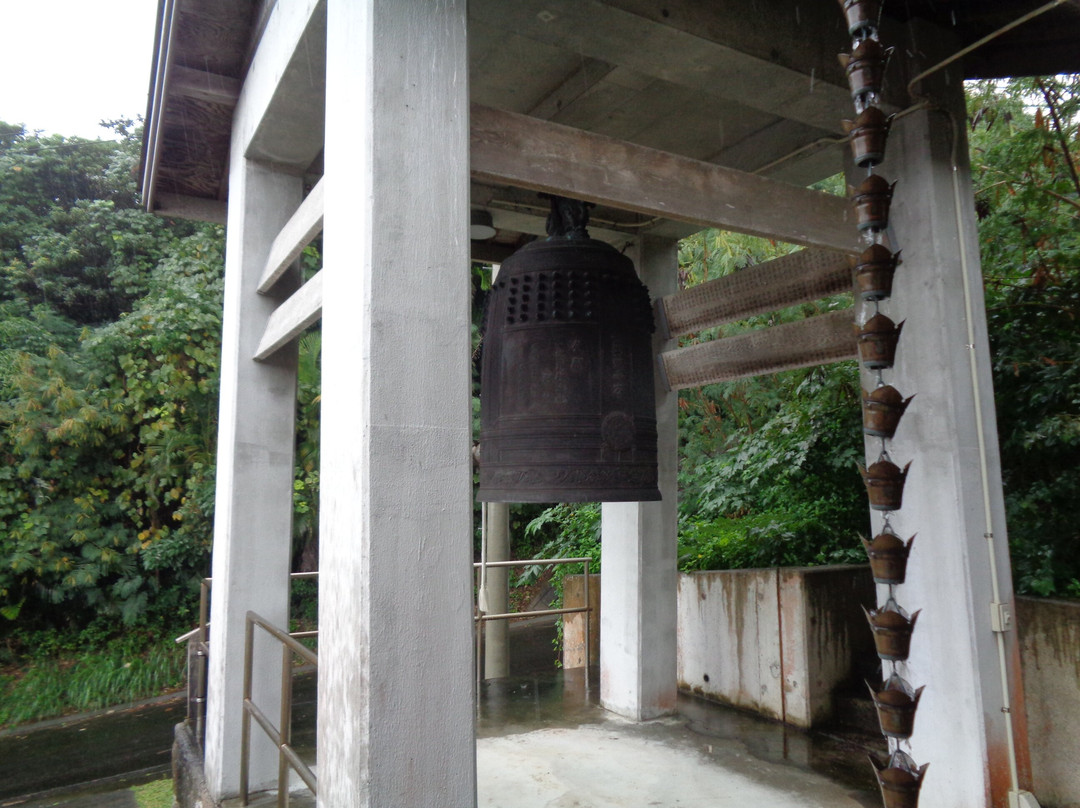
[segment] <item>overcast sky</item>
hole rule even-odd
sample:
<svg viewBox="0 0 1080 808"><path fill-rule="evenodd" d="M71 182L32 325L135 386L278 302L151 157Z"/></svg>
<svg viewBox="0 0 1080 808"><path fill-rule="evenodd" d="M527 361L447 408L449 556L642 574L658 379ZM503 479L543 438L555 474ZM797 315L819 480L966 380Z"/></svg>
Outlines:
<svg viewBox="0 0 1080 808"><path fill-rule="evenodd" d="M4 64L0 80L0 121L25 124L28 129L91 138L111 136L97 124L101 119L134 118L145 114L157 5L157 0L0 0L0 35Z"/></svg>

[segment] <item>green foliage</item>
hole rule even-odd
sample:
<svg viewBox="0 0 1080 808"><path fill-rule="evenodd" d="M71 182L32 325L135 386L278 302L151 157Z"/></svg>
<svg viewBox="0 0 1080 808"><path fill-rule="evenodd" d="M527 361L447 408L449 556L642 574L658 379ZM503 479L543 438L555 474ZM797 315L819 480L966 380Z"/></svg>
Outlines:
<svg viewBox="0 0 1080 808"><path fill-rule="evenodd" d="M173 802L173 780L165 778L153 781L133 788L138 808L172 808Z"/></svg>
<svg viewBox="0 0 1080 808"><path fill-rule="evenodd" d="M535 541L542 538L543 542L531 557L548 559L557 558L591 558L590 572L599 572L601 511L599 503L571 504L556 504L543 510L525 526L524 532L526 537ZM519 576L517 582L520 586L531 584L539 577L543 567L527 567ZM582 570L571 565L559 565L551 576L558 583L568 574L580 574Z"/></svg>
<svg viewBox="0 0 1080 808"><path fill-rule="evenodd" d="M140 139L127 122L117 122L117 129L127 137L119 143L27 134L24 129L0 122L6 136L0 139L0 274L4 279L0 300L19 296L31 305L44 304L78 324L94 324L112 321L146 292L145 281L150 269L172 251L175 239L195 231L195 225L176 225L138 210L135 178Z"/></svg>
<svg viewBox="0 0 1080 808"><path fill-rule="evenodd" d="M684 392L680 395L680 566L683 570L823 563L859 560L857 533L865 530L867 508L854 463L863 458L858 379L854 362L730 381ZM694 285L791 252L794 246L709 229L681 242L679 257L681 284ZM849 294L752 317L685 338L684 345L793 321L852 305Z"/></svg>
<svg viewBox="0 0 1080 808"><path fill-rule="evenodd" d="M22 352L7 380L10 397L0 407L6 463L0 473L0 523L7 531L0 539L0 592L6 605L38 602L40 618L78 624L103 609L131 623L149 608L174 610L192 589L190 579L198 576L207 552L213 499L213 470L222 261L220 232L187 237L176 245L174 255L150 272L147 295L117 321L83 333L67 351L51 344L43 353Z"/></svg>
<svg viewBox="0 0 1080 808"><path fill-rule="evenodd" d="M0 125L7 134L0 146L0 401L0 634L59 625L77 629L102 613L132 626L165 614L175 623L190 614L194 582L205 570L212 514L221 297L222 229L171 223L137 209L133 170L138 156L139 137L120 121L122 143L34 136Z"/></svg>
<svg viewBox="0 0 1080 808"><path fill-rule="evenodd" d="M698 448L684 453L680 469L680 564L683 569L737 568L749 566L802 565L862 560L856 535L867 528L867 507L855 464L863 458L857 369L853 361L806 371L793 371L758 380L779 397L771 413L725 432L722 445L711 432L703 441L696 440L706 422L701 416L684 419L683 443Z"/></svg>
<svg viewBox="0 0 1080 808"><path fill-rule="evenodd" d="M20 677L0 676L0 727L21 724L66 714L98 709L148 698L182 686L185 667L184 648L162 644L132 655L119 648L89 653L74 659L51 658L39 660Z"/></svg>
<svg viewBox="0 0 1080 808"><path fill-rule="evenodd" d="M1017 589L1041 595L1080 595L1080 416L1080 364L1077 353L1080 317L1080 179L1076 176L1080 146L1080 76L975 83L969 94L972 158L993 365L1009 534Z"/></svg>

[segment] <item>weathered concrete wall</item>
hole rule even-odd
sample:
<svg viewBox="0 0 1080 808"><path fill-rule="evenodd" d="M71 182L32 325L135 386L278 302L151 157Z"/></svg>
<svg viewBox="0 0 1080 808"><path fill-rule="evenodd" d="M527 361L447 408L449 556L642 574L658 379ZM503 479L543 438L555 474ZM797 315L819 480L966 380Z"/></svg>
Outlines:
<svg viewBox="0 0 1080 808"><path fill-rule="evenodd" d="M782 719L784 707L780 683L781 665L778 574L775 569L754 570L697 572L679 575L678 606L678 680L680 688L732 705L754 710Z"/></svg>
<svg viewBox="0 0 1080 808"><path fill-rule="evenodd" d="M827 567L698 572L679 576L678 673L679 687L706 697L759 712L807 728L831 715L833 689L852 677L856 661L874 656L872 639L859 605L874 603L874 587L866 566L833 566Z"/></svg>
<svg viewBox="0 0 1080 808"><path fill-rule="evenodd" d="M1080 725L1080 603L1028 598L1016 598L1017 624L1021 653L1034 793L1044 808L1080 808L1080 743L1077 739L1077 729Z"/></svg>
<svg viewBox="0 0 1080 808"><path fill-rule="evenodd" d="M174 793L174 808L216 808L220 803L215 800L208 789L203 762L203 755L191 729L185 722L175 725L172 759L172 778Z"/></svg>

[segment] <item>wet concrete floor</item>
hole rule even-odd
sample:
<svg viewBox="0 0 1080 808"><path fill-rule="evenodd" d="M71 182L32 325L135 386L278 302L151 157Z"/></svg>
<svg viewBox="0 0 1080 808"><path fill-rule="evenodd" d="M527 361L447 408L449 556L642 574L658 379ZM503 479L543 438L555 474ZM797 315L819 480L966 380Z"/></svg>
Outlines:
<svg viewBox="0 0 1080 808"><path fill-rule="evenodd" d="M477 727L479 805L483 808L528 808L532 806L712 806L757 801L772 808L784 806L879 806L881 799L861 742L808 733L688 695L679 696L678 716L637 724L620 719L598 706L597 674L594 668L588 688L579 669L548 675L487 682L482 687Z"/></svg>
<svg viewBox="0 0 1080 808"><path fill-rule="evenodd" d="M881 801L864 750L855 742L802 731L690 696L679 697L679 716L639 725L623 721L598 707L599 681L594 668L587 683L583 669L559 671L552 668L551 631L533 626L509 678L485 682L480 689L477 716L479 804L485 808L525 808L532 804L561 806L652 805L692 806L700 803L671 793L672 776L713 794L703 805L724 805L717 788L736 787L736 800L756 799L771 808L782 804L769 789L798 795L793 805L878 806ZM174 699L0 733L0 808L62 806L69 808L125 808L136 805L130 786L168 775L173 725L184 717L184 701ZM315 714L315 678L309 671L296 678L293 739L306 757L313 757ZM541 673L521 674L527 654ZM633 801L655 786L660 800ZM632 785L641 777L657 779L652 786ZM579 790L585 786L601 789L588 795ZM610 764L614 767L608 776L599 773ZM636 797L619 798L626 789ZM311 801L293 800L297 808Z"/></svg>

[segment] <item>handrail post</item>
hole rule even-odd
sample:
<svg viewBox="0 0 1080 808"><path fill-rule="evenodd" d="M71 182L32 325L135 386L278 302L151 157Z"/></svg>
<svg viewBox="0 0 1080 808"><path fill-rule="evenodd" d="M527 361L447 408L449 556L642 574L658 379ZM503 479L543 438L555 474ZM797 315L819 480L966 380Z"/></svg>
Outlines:
<svg viewBox="0 0 1080 808"><path fill-rule="evenodd" d="M591 638L590 633L592 608L590 594L590 560L585 560L583 564L584 574L584 597L586 609L584 613L584 650L585 672L585 690L588 695L590 682L591 648Z"/></svg>
<svg viewBox="0 0 1080 808"><path fill-rule="evenodd" d="M240 773L240 793L242 806L247 806L249 797L250 718L247 706L251 701L252 693L253 639L254 632L253 613L249 611L245 618L245 635L244 668L242 703L245 707L242 711Z"/></svg>
<svg viewBox="0 0 1080 808"><path fill-rule="evenodd" d="M282 643L280 706L278 733L280 742L278 746L278 795L277 802L278 808L287 808L289 801L289 789L288 785L289 773L289 762L283 750L291 745L292 675L292 653L287 644Z"/></svg>
<svg viewBox="0 0 1080 808"><path fill-rule="evenodd" d="M480 611L478 603L475 607L476 643L475 659L477 682L477 710L479 715L480 708L479 695L482 678L480 667L481 647L481 633L484 629L484 624L493 620L504 620L527 615L537 616L574 614L581 613L585 615L585 684L587 692L590 684L589 661L589 648L591 641L589 618L593 610L589 594L589 586L591 557L488 561L474 563L474 570L478 570L482 567L493 568L513 568L533 566L546 567L580 563L584 565L584 583L585 605L579 607L486 614Z"/></svg>

